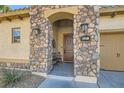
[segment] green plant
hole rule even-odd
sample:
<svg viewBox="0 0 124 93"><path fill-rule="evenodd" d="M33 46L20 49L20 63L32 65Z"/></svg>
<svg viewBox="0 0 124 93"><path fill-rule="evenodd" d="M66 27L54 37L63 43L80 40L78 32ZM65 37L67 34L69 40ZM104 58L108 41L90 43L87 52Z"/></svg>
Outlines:
<svg viewBox="0 0 124 93"><path fill-rule="evenodd" d="M12 10L10 6L6 5L0 5L0 13L5 13Z"/></svg>
<svg viewBox="0 0 124 93"><path fill-rule="evenodd" d="M9 70L11 69L2 69L3 74L3 78L2 81L4 85L5 86L9 85L14 86L14 84L15 84L21 80L22 80L23 76L23 73L19 71L14 68L14 69Z"/></svg>

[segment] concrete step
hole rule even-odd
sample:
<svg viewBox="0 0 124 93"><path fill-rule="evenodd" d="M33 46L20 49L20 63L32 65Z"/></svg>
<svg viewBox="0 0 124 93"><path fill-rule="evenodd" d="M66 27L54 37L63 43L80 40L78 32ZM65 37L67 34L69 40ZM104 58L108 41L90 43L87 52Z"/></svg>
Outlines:
<svg viewBox="0 0 124 93"><path fill-rule="evenodd" d="M70 81L74 81L74 77L68 77L55 75L47 75L47 78L52 79L65 80Z"/></svg>

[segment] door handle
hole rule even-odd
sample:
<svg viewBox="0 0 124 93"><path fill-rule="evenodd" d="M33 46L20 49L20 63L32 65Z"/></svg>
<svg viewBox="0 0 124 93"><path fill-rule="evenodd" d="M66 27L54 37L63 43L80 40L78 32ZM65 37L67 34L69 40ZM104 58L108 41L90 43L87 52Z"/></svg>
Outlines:
<svg viewBox="0 0 124 93"><path fill-rule="evenodd" d="M115 56L120 57L120 53L116 53L118 54Z"/></svg>

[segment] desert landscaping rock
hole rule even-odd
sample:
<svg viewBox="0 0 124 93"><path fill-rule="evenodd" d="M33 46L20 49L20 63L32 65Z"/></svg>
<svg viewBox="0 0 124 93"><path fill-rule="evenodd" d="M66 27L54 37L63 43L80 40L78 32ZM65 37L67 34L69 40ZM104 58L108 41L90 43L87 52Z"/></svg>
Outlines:
<svg viewBox="0 0 124 93"><path fill-rule="evenodd" d="M2 81L3 77L2 76L2 72L0 72L0 88L4 87L5 88L37 88L39 85L40 84L46 79L44 77L32 74L30 73L32 72L25 72L28 73L24 75L26 76L23 76L22 80L14 84L14 86L11 85L11 84L4 86L3 82Z"/></svg>

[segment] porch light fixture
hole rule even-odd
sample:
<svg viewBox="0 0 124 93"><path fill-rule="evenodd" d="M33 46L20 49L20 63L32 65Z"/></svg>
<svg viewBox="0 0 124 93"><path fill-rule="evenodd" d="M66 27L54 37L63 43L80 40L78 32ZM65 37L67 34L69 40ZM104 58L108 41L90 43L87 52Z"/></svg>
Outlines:
<svg viewBox="0 0 124 93"><path fill-rule="evenodd" d="M83 23L85 24L81 24L81 29L82 29L84 33L86 33L88 29L88 23Z"/></svg>
<svg viewBox="0 0 124 93"><path fill-rule="evenodd" d="M36 35L37 35L41 33L40 28L33 28L35 29L32 29L36 31Z"/></svg>
<svg viewBox="0 0 124 93"><path fill-rule="evenodd" d="M85 24L81 24L81 28L85 35L81 36L80 39L82 41L90 41L91 38L89 34L88 36L86 32L88 31L88 23L83 23Z"/></svg>

